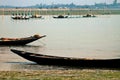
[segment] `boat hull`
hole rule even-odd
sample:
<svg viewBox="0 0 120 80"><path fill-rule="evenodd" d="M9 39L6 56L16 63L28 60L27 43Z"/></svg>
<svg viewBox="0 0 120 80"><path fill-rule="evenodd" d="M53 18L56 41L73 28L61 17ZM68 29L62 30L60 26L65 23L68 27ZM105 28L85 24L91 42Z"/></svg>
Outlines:
<svg viewBox="0 0 120 80"><path fill-rule="evenodd" d="M57 18L60 19L64 18L68 18L68 16L58 15L60 16L53 16L53 18Z"/></svg>
<svg viewBox="0 0 120 80"><path fill-rule="evenodd" d="M39 37L33 37L23 38L25 39L21 38L17 40L13 40L3 41L5 40L2 41L1 39L0 44L1 45L24 45L37 40L46 36L41 36Z"/></svg>
<svg viewBox="0 0 120 80"><path fill-rule="evenodd" d="M11 49L11 51L24 58L31 61L35 62L39 64L46 65L53 65L68 66L82 67L86 67L101 68L120 68L120 59L89 59L81 58L77 58L63 57L53 56L38 54L27 52L22 51L18 50Z"/></svg>

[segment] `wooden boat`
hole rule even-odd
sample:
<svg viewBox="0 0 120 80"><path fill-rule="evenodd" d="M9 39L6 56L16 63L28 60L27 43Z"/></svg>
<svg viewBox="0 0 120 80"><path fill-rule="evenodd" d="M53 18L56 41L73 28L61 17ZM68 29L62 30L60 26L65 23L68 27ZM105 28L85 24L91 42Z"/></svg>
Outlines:
<svg viewBox="0 0 120 80"><path fill-rule="evenodd" d="M53 18L68 18L68 16L59 15L57 16L53 16Z"/></svg>
<svg viewBox="0 0 120 80"><path fill-rule="evenodd" d="M26 15L13 15L11 18L15 20L28 20L30 17Z"/></svg>
<svg viewBox="0 0 120 80"><path fill-rule="evenodd" d="M35 62L39 64L46 65L53 65L68 66L82 67L86 67L101 68L120 68L120 59L93 59L79 58L65 57L52 56L48 55L39 54L28 52L18 50L12 49L11 50L11 51L24 58L31 61Z"/></svg>
<svg viewBox="0 0 120 80"><path fill-rule="evenodd" d="M87 14L83 16L84 18L95 17L97 16L94 15Z"/></svg>
<svg viewBox="0 0 120 80"><path fill-rule="evenodd" d="M33 35L35 36L32 36L24 38L0 38L0 45L24 45L28 43L32 42L41 38L45 37L46 35L41 36L37 35Z"/></svg>
<svg viewBox="0 0 120 80"><path fill-rule="evenodd" d="M31 18L42 18L42 16L40 15L31 15Z"/></svg>

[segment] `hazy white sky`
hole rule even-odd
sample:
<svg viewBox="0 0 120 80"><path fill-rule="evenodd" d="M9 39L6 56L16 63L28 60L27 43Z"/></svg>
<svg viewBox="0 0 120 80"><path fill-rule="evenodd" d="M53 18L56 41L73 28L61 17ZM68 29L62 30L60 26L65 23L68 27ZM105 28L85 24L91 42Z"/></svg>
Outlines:
<svg viewBox="0 0 120 80"><path fill-rule="evenodd" d="M87 4L88 6L88 4L101 3L106 3L110 4L113 3L114 0L0 0L0 5L6 5L19 6L28 6L42 3L43 4L58 4L58 3L62 4L60 3L65 4L69 4L73 2L75 4L79 5L83 5ZM120 0L118 0L116 1L120 3Z"/></svg>

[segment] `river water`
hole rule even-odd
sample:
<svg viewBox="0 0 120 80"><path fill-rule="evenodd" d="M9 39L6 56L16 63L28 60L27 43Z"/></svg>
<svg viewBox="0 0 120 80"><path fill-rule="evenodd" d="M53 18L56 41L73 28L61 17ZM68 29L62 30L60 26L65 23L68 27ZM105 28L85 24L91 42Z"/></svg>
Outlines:
<svg viewBox="0 0 120 80"><path fill-rule="evenodd" d="M0 37L26 37L34 35L34 34L47 35L46 37L38 40L34 42L30 43L25 46L0 46L0 70L28 70L51 69L55 69L55 67L38 65L34 63L24 59L11 52L10 49L15 49L22 50L30 52L34 52L34 53L51 55L69 57L89 58L98 58L102 59L111 58L120 58L120 15L98 15L97 17L93 18L79 18L59 19L55 19L51 17L53 16L44 16L43 15L44 19L39 19L19 20L15 20L11 19L11 16L0 16ZM61 67L57 67L57 69L60 68L61 70Z"/></svg>

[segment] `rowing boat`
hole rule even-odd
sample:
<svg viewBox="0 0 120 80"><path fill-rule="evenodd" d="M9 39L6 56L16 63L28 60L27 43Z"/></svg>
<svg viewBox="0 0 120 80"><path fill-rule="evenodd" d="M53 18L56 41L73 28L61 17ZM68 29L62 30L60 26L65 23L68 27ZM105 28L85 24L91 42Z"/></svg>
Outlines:
<svg viewBox="0 0 120 80"><path fill-rule="evenodd" d="M64 18L68 18L68 16L59 15L57 16L53 16L53 18L59 18L57 19L61 18L59 19Z"/></svg>
<svg viewBox="0 0 120 80"><path fill-rule="evenodd" d="M120 59L93 59L79 58L65 57L54 56L39 54L28 52L18 50L12 49L11 50L11 51L24 58L30 61L36 62L36 63L44 65L54 65L69 66L73 66L82 67L86 67L101 68L120 68Z"/></svg>
<svg viewBox="0 0 120 80"><path fill-rule="evenodd" d="M37 35L32 36L23 38L0 38L0 45L24 45L37 40L46 36L46 35L41 36Z"/></svg>

